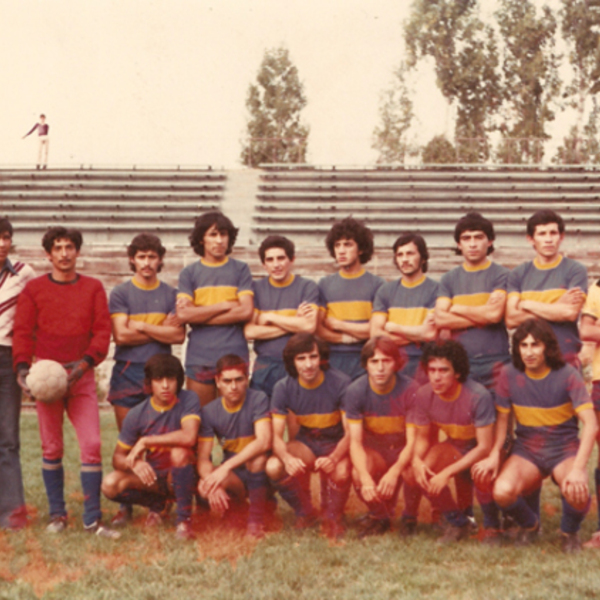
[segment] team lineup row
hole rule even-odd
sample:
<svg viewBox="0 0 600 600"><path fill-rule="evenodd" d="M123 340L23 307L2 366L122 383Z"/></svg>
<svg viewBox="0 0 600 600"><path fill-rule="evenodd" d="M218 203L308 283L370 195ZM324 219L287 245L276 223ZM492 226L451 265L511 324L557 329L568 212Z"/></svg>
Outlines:
<svg viewBox="0 0 600 600"><path fill-rule="evenodd" d="M253 283L247 265L229 257L238 230L220 213L208 213L198 218L189 240L201 260L182 270L177 291L157 279L165 252L159 239L146 233L135 237L127 252L135 276L111 292L108 312L102 284L75 271L82 236L77 232L55 227L42 240L52 266L52 273L27 283L30 269L5 257L0 290L11 303L3 313L14 327L12 361L22 388L32 358L51 358L69 366L71 386L64 402L37 404L43 453L43 474L50 506L49 531L61 531L67 524L62 488L62 414L65 408L79 435L85 503L84 526L104 536L116 533L100 523L99 499L101 476L98 420L92 367L105 358L112 329L117 348L109 395L121 433L113 461L116 471L103 482L106 495L123 501L114 523L125 523L134 503L149 504L148 497L165 487L168 479L153 469L149 445L171 458L174 492L196 486L189 432L201 429L198 451L199 490L215 510L225 510L230 495L246 489L250 497L249 533L262 535L262 521L256 514L273 505L273 485L295 510L299 527L315 519L307 502L307 475L313 467L322 472L322 500L326 531L335 538L343 533L341 516L351 481L371 510L361 535L387 530L402 479L405 501L402 529L413 532L420 496L424 490L446 523L444 542L464 538L472 511L471 466L484 516L484 538L496 542L500 537L499 504L521 526L516 539L528 540L539 525L539 490L542 478L551 472L563 491L565 549L578 549L577 530L589 495L584 470L594 441L596 422L591 403L573 392L580 346L577 322L585 301L580 331L587 340L598 341L595 285L588 297L585 267L559 254L565 224L553 211L540 211L529 219L527 233L537 257L510 272L489 260L494 240L493 225L477 213L469 213L458 222L454 236L465 263L444 275L439 283L426 277L428 255L425 241L417 234L403 234L392 247L401 278L387 283L363 269L373 253L373 237L367 227L349 218L333 225L325 243L339 265L339 273L323 278L319 284L292 274L294 245L284 237L270 235L258 250L269 277ZM557 406L535 406L535 399L553 403L552 395L532 391L532 398L516 409L522 398L509 397L499 404L499 385L510 388L507 366L510 360L507 327L531 327L531 317L547 320L551 328L528 332L522 345L542 352L543 361L530 367L526 355L514 372L548 387L549 372L560 371L570 391ZM199 396L203 416L188 414L175 430L159 432L153 427L175 406L197 404L179 399L184 374L163 376L170 400L159 406L155 379L143 367L155 355L169 356L171 344L183 342L186 324L191 325L185 364L186 388ZM226 415L241 412L226 400L232 385L244 407L258 394L266 411L254 421L254 432L225 442L225 463L213 472L210 457L213 440ZM402 380L420 388L417 393L395 390L389 402L398 413L377 415L376 404L353 414L337 393L337 410L321 413L317 408L332 379L352 381L348 389L380 400ZM414 423L424 404L419 395L425 387L472 422L436 414ZM285 351L301 331L310 340L299 356L318 365L307 379L285 359ZM517 422L517 440L497 479L501 443L505 441L511 405ZM305 390L316 390L306 404L275 411L277 391L296 380L298 393L286 388L283 396L302 398ZM26 520L21 503L14 503L0 524L15 527ZM382 388L368 365L387 361L395 367ZM248 354L247 340L253 340L257 356L248 393L244 384ZM178 535L191 535L187 502L178 507ZM269 410L273 421L273 456L265 455L265 429L271 437ZM548 438L549 456L538 457L540 431ZM133 440L130 430L143 413L148 421ZM441 391L433 379L439 370L452 385ZM287 444L283 442L288 412L295 415ZM585 424L578 451L575 413ZM546 359L553 339L561 365ZM527 444L522 428L541 427ZM466 372L452 361L461 352L465 354ZM446 485L451 477L457 482L456 502ZM3 238L9 249L13 231L9 223ZM432 361L422 360L430 351L443 353ZM325 364L321 339L330 343ZM428 430L429 448L422 442L421 430ZM216 368L220 356L234 363ZM440 427L448 439L439 444ZM151 510L148 518L156 520L159 511Z"/></svg>

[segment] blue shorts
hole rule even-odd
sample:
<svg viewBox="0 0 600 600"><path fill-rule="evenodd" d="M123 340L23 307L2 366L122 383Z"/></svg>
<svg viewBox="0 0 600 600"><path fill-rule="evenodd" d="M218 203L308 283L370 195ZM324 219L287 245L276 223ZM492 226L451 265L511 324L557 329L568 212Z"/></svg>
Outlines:
<svg viewBox="0 0 600 600"><path fill-rule="evenodd" d="M600 412L600 381L594 381L593 383L591 397L593 404L594 409L596 412Z"/></svg>
<svg viewBox="0 0 600 600"><path fill-rule="evenodd" d="M365 447L378 453L385 461L387 468L391 467L398 459L401 452L405 446L405 444L399 446L394 444L395 445L378 444L372 439L365 440Z"/></svg>
<svg viewBox="0 0 600 600"><path fill-rule="evenodd" d="M283 360L265 356L266 357L257 357L254 364L252 376L250 383L250 388L264 392L270 399L274 385L281 379L285 377L287 374Z"/></svg>
<svg viewBox="0 0 600 600"><path fill-rule="evenodd" d="M494 395L497 380L503 366L511 362L510 355L491 355L486 357L470 358L470 377L482 385Z"/></svg>
<svg viewBox="0 0 600 600"><path fill-rule="evenodd" d="M338 370L348 375L353 380L365 374L366 372L361 365L360 356L360 352L330 352L329 365L333 368Z"/></svg>
<svg viewBox="0 0 600 600"><path fill-rule="evenodd" d="M517 436L512 449L511 456L514 454L523 458L534 464L539 470L544 478L552 474L553 469L565 460L576 455L579 447L579 441L577 438L560 444L549 444L544 447L540 447L536 441L519 439Z"/></svg>
<svg viewBox="0 0 600 600"><path fill-rule="evenodd" d="M185 373L187 377L201 384L208 385L215 385L216 370L214 366L190 365L186 366Z"/></svg>
<svg viewBox="0 0 600 600"><path fill-rule="evenodd" d="M148 397L148 393L144 391L144 363L135 363L127 361L116 361L111 374L108 402L115 406L119 406L131 409L143 401Z"/></svg>
<svg viewBox="0 0 600 600"><path fill-rule="evenodd" d="M319 430L309 430L310 434L306 429L300 428L295 438L295 441L301 442L309 448L317 458L331 454L335 449L341 438L337 439L327 436L319 436Z"/></svg>

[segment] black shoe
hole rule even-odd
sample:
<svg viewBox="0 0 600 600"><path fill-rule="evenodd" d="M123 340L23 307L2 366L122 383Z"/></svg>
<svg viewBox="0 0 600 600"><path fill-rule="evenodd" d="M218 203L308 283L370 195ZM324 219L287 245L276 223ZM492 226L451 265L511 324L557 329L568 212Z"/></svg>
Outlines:
<svg viewBox="0 0 600 600"><path fill-rule="evenodd" d="M411 517L406 518L402 517L400 524L399 531L399 535L402 537L408 537L416 535L417 525L417 521L415 518Z"/></svg>
<svg viewBox="0 0 600 600"><path fill-rule="evenodd" d="M468 537L470 532L470 524L466 523L468 524L461 526L448 525L445 530L442 536L437 539L437 544L442 545L447 545L455 543L459 541Z"/></svg>
<svg viewBox="0 0 600 600"><path fill-rule="evenodd" d="M582 545L577 532L569 534L567 533L561 532L561 550L566 554L575 554L581 551Z"/></svg>
<svg viewBox="0 0 600 600"><path fill-rule="evenodd" d="M122 504L118 511L111 520L111 526L118 528L125 527L132 519L133 513L133 509L132 505L128 505Z"/></svg>
<svg viewBox="0 0 600 600"><path fill-rule="evenodd" d="M531 528L527 528L519 527L519 528L514 539L514 546L521 547L528 546L538 540L539 534L539 523Z"/></svg>
<svg viewBox="0 0 600 600"><path fill-rule="evenodd" d="M391 524L389 519L376 519L371 517L370 519L363 527L358 533L358 538L362 539L369 536L382 535L391 529Z"/></svg>

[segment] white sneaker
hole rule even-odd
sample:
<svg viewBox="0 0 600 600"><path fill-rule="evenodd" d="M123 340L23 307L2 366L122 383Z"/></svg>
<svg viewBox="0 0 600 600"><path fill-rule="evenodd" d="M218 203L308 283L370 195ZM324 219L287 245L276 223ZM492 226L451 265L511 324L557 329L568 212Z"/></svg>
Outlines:
<svg viewBox="0 0 600 600"><path fill-rule="evenodd" d="M97 521L88 526L84 526L84 530L90 534L94 534L100 537L116 540L121 537L121 533L105 526L99 521Z"/></svg>

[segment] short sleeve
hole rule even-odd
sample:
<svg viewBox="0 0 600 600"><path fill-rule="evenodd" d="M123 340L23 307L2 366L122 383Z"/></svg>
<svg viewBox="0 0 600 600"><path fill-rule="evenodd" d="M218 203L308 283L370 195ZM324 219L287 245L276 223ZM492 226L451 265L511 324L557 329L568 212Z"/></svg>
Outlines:
<svg viewBox="0 0 600 600"><path fill-rule="evenodd" d="M276 383L273 389L271 400L271 411L274 415L287 416L288 412L287 398L288 396L288 388L286 384L289 379L286 377Z"/></svg>
<svg viewBox="0 0 600 600"><path fill-rule="evenodd" d="M201 420L200 425L199 438L204 439L213 439L215 436L215 432L213 423L211 421L209 408L210 404L200 409L200 416Z"/></svg>
<svg viewBox="0 0 600 600"><path fill-rule="evenodd" d="M589 408L593 408L589 394L586 388L585 383L582 377L574 368L570 367L570 371L567 381L569 396L576 412Z"/></svg>
<svg viewBox="0 0 600 600"><path fill-rule="evenodd" d="M260 391L256 391L256 394L254 395L253 408L253 424L261 420L268 418L270 413L269 400L267 396L264 392Z"/></svg>
<svg viewBox="0 0 600 600"><path fill-rule="evenodd" d="M130 315L130 309L125 288L125 285L119 285L111 291L109 299L109 311L111 316L118 314Z"/></svg>
<svg viewBox="0 0 600 600"><path fill-rule="evenodd" d="M240 262L241 267L238 276L239 278L237 284L237 292L238 296L242 294L247 294L254 295L253 282L250 270L246 263Z"/></svg>
<svg viewBox="0 0 600 600"><path fill-rule="evenodd" d="M497 409L501 412L510 412L512 405L509 382L509 365L505 365L501 370L497 379L494 398Z"/></svg>
<svg viewBox="0 0 600 600"><path fill-rule="evenodd" d="M373 303L372 313L379 313L388 314L389 309L390 305L390 286L386 285L381 285L378 289L375 295Z"/></svg>
<svg viewBox="0 0 600 600"><path fill-rule="evenodd" d="M580 263L576 261L573 261L573 265L567 284L569 289L579 287L583 292L587 294L588 288L588 280L587 271L585 267Z"/></svg>
<svg viewBox="0 0 600 600"><path fill-rule="evenodd" d="M178 287L178 296L182 296L187 297L193 301L195 292L193 279L192 274L192 269L189 267L185 267L181 272L179 276Z"/></svg>
<svg viewBox="0 0 600 600"><path fill-rule="evenodd" d="M494 402L489 391L484 389L482 393L477 395L475 399L474 416L474 424L475 428L488 426L496 422L496 412Z"/></svg>

